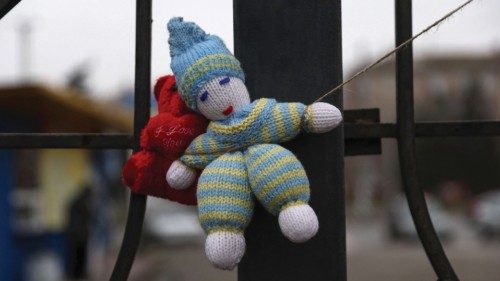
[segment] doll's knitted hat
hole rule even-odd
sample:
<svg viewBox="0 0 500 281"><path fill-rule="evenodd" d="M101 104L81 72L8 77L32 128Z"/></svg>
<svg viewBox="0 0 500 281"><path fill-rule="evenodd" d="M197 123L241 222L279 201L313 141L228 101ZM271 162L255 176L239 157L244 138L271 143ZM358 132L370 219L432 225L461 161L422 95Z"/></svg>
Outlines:
<svg viewBox="0 0 500 281"><path fill-rule="evenodd" d="M171 68L175 75L179 86L179 91L183 99L189 107L196 110L196 96L200 89L207 82L217 76L226 76L239 78L244 80L244 73L238 60L233 56L219 37L207 34L198 26L194 23L190 22L184 22L182 17L174 17L169 21L167 26L170 34L169 40L171 60Z"/></svg>

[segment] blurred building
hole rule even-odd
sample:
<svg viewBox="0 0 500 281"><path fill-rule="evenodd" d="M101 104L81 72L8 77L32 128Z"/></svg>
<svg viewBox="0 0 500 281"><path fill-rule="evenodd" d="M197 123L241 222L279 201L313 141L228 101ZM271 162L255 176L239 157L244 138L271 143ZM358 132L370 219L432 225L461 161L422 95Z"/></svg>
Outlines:
<svg viewBox="0 0 500 281"><path fill-rule="evenodd" d="M92 224L93 230L90 234L98 244L105 245L108 234L107 207L111 188L119 183L119 175L125 155L123 151L113 150L53 149L17 149L0 151L0 279L8 281L13 280L28 280L31 276L29 268L40 268L44 263L50 265L47 269L54 272L46 278L52 280L63 273L59 271L66 267L69 259L67 234L79 227L82 233L86 231L86 224ZM9 133L73 133L130 132L132 128L132 113L119 107L92 100L71 90L28 85L8 88L0 88L0 132ZM91 197L86 195L85 187L90 189ZM44 280L40 274L36 280ZM86 210L85 204L91 204Z"/></svg>
<svg viewBox="0 0 500 281"><path fill-rule="evenodd" d="M430 57L414 60L415 116L417 121L447 121L500 119L500 53L489 56L476 57L466 56ZM491 189L500 188L500 175L497 170L500 165L500 145L496 138L455 138L417 139L418 166L420 184L427 190L441 192L440 188L444 186L462 187L466 193L478 193ZM369 208L374 197L389 198L401 191L396 140L383 140L383 153L380 157L366 156L348 158L346 162L347 184L351 198L359 208ZM368 72L352 82L344 91L345 108L380 108L382 122L396 122L395 73L395 61L390 61Z"/></svg>

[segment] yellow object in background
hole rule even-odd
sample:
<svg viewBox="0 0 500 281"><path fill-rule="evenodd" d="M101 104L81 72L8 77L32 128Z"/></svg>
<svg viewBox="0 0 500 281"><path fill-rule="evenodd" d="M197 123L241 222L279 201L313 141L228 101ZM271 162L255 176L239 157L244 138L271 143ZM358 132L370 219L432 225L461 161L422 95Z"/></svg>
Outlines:
<svg viewBox="0 0 500 281"><path fill-rule="evenodd" d="M91 182L91 160L89 151L77 149L62 150L58 149L47 149L40 151L38 164L40 187L39 192L41 203L40 209L41 227L46 231L61 231L66 227L69 202L78 194L85 184Z"/></svg>

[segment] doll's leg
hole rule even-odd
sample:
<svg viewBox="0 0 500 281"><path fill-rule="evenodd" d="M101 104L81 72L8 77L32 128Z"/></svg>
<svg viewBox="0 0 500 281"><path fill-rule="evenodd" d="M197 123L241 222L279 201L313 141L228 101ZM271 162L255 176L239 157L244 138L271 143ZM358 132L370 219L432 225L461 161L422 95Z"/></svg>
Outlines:
<svg viewBox="0 0 500 281"><path fill-rule="evenodd" d="M318 220L312 208L308 205L310 194L308 178L302 165L296 157L289 151L279 145L271 144L263 144L249 147L246 153L246 161L250 184L252 190L258 201L272 214L279 214L279 222L282 233L293 242L302 242L306 241L316 234L318 227Z"/></svg>
<svg viewBox="0 0 500 281"><path fill-rule="evenodd" d="M223 269L232 269L238 264L245 251L245 239L243 235L244 230L250 221L253 213L254 201L248 181L248 177L242 152L233 152L225 154L214 161L205 168L199 179L197 192L199 219L202 227L208 235L206 241L205 248L208 259L217 267Z"/></svg>

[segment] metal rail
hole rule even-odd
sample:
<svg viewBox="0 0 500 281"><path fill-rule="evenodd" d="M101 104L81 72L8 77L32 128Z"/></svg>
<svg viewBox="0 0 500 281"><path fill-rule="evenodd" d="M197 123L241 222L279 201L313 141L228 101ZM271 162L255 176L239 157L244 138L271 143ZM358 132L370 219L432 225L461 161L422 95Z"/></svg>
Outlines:
<svg viewBox="0 0 500 281"><path fill-rule="evenodd" d="M76 148L99 149L134 149L134 135L124 134L112 134L90 133L83 134L77 133L62 133L58 134L50 133L0 133L0 149L33 148ZM458 122L425 122L415 123L415 136L428 138L447 137L491 137L500 136L500 121L460 121ZM363 139L398 138L397 128L397 124L393 123L376 123L362 124L345 122L344 125L344 134L346 139ZM345 148L349 149L350 143L346 140ZM345 111L346 115L350 110Z"/></svg>
<svg viewBox="0 0 500 281"><path fill-rule="evenodd" d="M134 140L134 136L126 134L95 134L91 133L87 134L71 133L60 134L38 133L0 133L0 148L8 148L12 149L21 148L77 148L100 149L129 149L133 148Z"/></svg>
<svg viewBox="0 0 500 281"><path fill-rule="evenodd" d="M450 137L489 137L500 136L500 121L461 121L459 122L426 122L414 123L416 137L425 138ZM358 139L373 138L398 138L397 124L392 123L370 124L360 124L344 123L345 137L348 138Z"/></svg>
<svg viewBox="0 0 500 281"><path fill-rule="evenodd" d="M413 60L412 43L405 48L398 52L396 56L396 96L397 126L396 126L400 167L403 186L416 230L431 264L439 279L440 280L459 280L456 275L444 251L440 241L433 226L426 203L423 190L418 186L416 163L414 109L413 84ZM396 24L396 46L412 37L412 0L395 0Z"/></svg>

